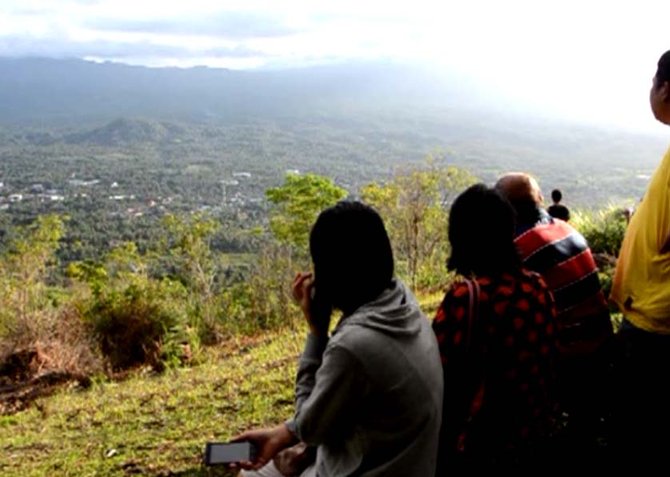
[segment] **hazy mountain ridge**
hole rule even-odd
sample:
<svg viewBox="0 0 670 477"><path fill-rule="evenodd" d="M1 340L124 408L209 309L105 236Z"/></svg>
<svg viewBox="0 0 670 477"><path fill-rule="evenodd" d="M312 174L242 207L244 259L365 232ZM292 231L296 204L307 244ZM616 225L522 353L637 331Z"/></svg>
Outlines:
<svg viewBox="0 0 670 477"><path fill-rule="evenodd" d="M365 64L359 63L275 71L236 71L207 68L151 68L111 63L96 63L79 60L25 59L0 58L0 122L37 121L45 125L60 120L72 121L86 119L109 120L126 116L142 116L157 119L184 120L202 119L235 120L252 117L287 116L298 114L366 107L380 108L412 104L428 104L449 95L449 104L465 103L466 97L474 95L469 85L454 78L437 80L430 73L399 65L381 63Z"/></svg>
<svg viewBox="0 0 670 477"><path fill-rule="evenodd" d="M66 135L62 138L66 144L86 144L109 147L128 146L140 144L157 144L178 141L185 136L188 130L173 123L138 119L120 118L100 127L94 129Z"/></svg>

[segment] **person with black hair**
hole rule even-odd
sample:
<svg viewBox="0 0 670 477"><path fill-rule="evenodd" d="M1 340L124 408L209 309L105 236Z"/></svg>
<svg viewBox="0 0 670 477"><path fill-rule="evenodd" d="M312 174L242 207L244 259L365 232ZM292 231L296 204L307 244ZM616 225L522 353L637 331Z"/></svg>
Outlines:
<svg viewBox="0 0 670 477"><path fill-rule="evenodd" d="M546 209L549 215L555 218L568 222L570 218L570 212L568 208L560 203L562 199L562 192L558 189L554 189L551 193L553 204Z"/></svg>
<svg viewBox="0 0 670 477"><path fill-rule="evenodd" d="M488 471L529 469L542 460L549 450L548 438L555 429L557 414L555 375L555 364L557 353L555 337L555 308L553 298L540 276L523 268L514 243L514 211L508 202L494 190L478 183L459 195L451 207L448 234L452 250L446 267L461 276L451 286L437 312L433 325L442 357L445 387L443 416L437 476L473 474Z"/></svg>
<svg viewBox="0 0 670 477"><path fill-rule="evenodd" d="M616 443L621 449L618 455L637 465L643 463L650 466L660 463L665 466L665 457L670 440L667 433L670 426L670 387L668 383L670 356L670 150L668 150L651 179L643 198L629 222L618 259L610 297L623 313L624 319L618 336L623 345L624 352L617 368L620 387L618 394L621 398L616 413L618 433ZM670 125L670 51L666 51L659 59L649 95L650 106L654 117L663 124Z"/></svg>
<svg viewBox="0 0 670 477"><path fill-rule="evenodd" d="M392 248L381 217L371 207L358 202L341 202L320 214L310 233L310 251L314 272L298 274L293 283L293 293L311 329L299 364L296 382L296 412L291 420L274 428L246 432L236 439L252 441L258 448L257 461L240 463L243 468L256 470L242 475L281 476L271 461L280 451L300 441L317 447L316 463L300 475L307 476L407 476L424 477L434 475L442 408L443 379L437 343L429 324L412 294L394 275ZM333 309L341 310L342 316L329 338L330 317Z"/></svg>

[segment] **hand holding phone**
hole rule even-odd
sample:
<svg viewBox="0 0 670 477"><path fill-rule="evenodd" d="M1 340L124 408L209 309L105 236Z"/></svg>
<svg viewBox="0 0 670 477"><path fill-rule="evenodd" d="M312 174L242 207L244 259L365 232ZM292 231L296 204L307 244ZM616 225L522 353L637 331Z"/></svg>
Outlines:
<svg viewBox="0 0 670 477"><path fill-rule="evenodd" d="M292 293L295 300L299 305L313 333L317 335L327 335L329 326L332 309L330 305L323 300L321 296L317 291L313 274L309 272L299 272L294 279L292 286Z"/></svg>
<svg viewBox="0 0 670 477"><path fill-rule="evenodd" d="M254 445L255 450L249 459L235 461L230 463L233 466L238 466L243 469L248 470L257 470L269 462L279 451L297 443L297 439L289 430L285 424L281 424L273 428L248 431L232 439L232 443L242 443ZM242 453L247 452L243 448ZM239 457L236 454L235 458Z"/></svg>
<svg viewBox="0 0 670 477"><path fill-rule="evenodd" d="M292 284L292 295L295 301L300 307L304 313L309 313L310 306L312 301L314 280L313 274L310 272L298 272L295 277Z"/></svg>

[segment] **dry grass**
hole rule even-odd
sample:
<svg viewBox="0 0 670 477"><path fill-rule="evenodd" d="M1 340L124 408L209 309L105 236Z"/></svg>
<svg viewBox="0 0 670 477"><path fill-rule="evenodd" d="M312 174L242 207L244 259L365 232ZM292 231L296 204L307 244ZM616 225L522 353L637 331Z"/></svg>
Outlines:
<svg viewBox="0 0 670 477"><path fill-rule="evenodd" d="M35 351L36 357L26 371L30 376L35 376L45 372L65 372L77 375L88 375L97 373L102 370L102 362L95 349L90 332L84 324L76 309L66 306L57 312L41 314L38 318L31 320L22 320L15 329L10 338L6 338L0 342L0 363L5 362L8 356L27 351Z"/></svg>

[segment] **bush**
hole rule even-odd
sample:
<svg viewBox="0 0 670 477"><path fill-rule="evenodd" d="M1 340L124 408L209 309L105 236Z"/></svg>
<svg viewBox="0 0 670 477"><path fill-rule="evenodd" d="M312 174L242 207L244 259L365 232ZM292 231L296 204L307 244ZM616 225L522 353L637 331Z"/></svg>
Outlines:
<svg viewBox="0 0 670 477"><path fill-rule="evenodd" d="M188 291L180 282L166 278L161 280L152 278L148 275L144 257L140 255L134 243L125 243L112 250L107 257L104 265L92 262L75 262L68 267L68 275L78 284L85 285L80 294L79 306L108 365L114 372L145 364L160 368L181 362L199 346L198 335L188 321Z"/></svg>
<svg viewBox="0 0 670 477"><path fill-rule="evenodd" d="M100 369L100 361L87 329L72 302L68 291L49 284L49 278L57 263L56 254L64 229L63 219L54 215L41 216L33 222L10 230L10 239L0 258L0 363L13 356L32 356L29 369L25 369L24 378L28 379L34 374L55 371L80 375L95 372Z"/></svg>
<svg viewBox="0 0 670 477"><path fill-rule="evenodd" d="M570 223L584 235L591 249L594 254L606 254L613 257L617 257L623 241L627 225L626 219L622 208L611 205L604 209L595 212L581 211L574 212Z"/></svg>
<svg viewBox="0 0 670 477"><path fill-rule="evenodd" d="M51 295L52 289L47 284L47 279L55 261L55 255L64 230L63 220L56 216L42 216L33 223L13 229L11 239L0 257L0 321L0 341L11 342L37 338L34 331L42 327L42 322L58 312Z"/></svg>
<svg viewBox="0 0 670 477"><path fill-rule="evenodd" d="M616 264L616 260L622 244L627 225L626 217L621 208L611 205L605 209L593 212L581 211L574 212L571 224L583 234L589 245L600 268L599 277L605 296L609 296Z"/></svg>
<svg viewBox="0 0 670 477"><path fill-rule="evenodd" d="M186 344L190 347L193 336L189 329L183 307L179 305L186 297L182 286L167 279L161 282L140 278L123 288L106 287L98 293L94 293L86 307L85 318L91 324L93 332L102 352L114 372L147 363L156 366L160 363L174 363L181 359L180 354Z"/></svg>
<svg viewBox="0 0 670 477"><path fill-rule="evenodd" d="M232 285L223 291L222 298L223 325L228 332L249 334L263 330L280 328L293 322L293 318L299 316L298 307L292 303L290 284L297 270L309 270L309 264L304 257L293 257L291 247L274 243L269 243L262 246L257 255L256 260L243 281Z"/></svg>
<svg viewBox="0 0 670 477"><path fill-rule="evenodd" d="M75 307L66 302L57 310L53 310L48 313L42 313L36 321L25 321L19 322L21 326L14 329L11 339L0 340L0 369L8 357L27 353L33 354L35 358L31 360L29 369L25 369L24 379L28 381L33 375L49 372L63 372L71 375L82 376L88 375L98 372L102 369L100 356L90 335L90 331L81 318Z"/></svg>

